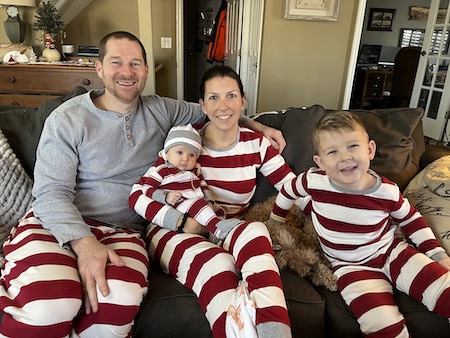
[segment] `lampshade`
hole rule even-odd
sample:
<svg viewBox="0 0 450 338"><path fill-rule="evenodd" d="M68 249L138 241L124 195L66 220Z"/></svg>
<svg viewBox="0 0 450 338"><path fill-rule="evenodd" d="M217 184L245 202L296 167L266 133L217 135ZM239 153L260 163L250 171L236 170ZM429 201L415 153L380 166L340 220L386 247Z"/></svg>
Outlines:
<svg viewBox="0 0 450 338"><path fill-rule="evenodd" d="M26 27L25 23L22 22L19 16L17 6L22 7L36 7L36 0L0 0L0 5L8 5L7 12L8 16L6 21L4 23L5 30L8 37L12 43L21 43L25 40Z"/></svg>

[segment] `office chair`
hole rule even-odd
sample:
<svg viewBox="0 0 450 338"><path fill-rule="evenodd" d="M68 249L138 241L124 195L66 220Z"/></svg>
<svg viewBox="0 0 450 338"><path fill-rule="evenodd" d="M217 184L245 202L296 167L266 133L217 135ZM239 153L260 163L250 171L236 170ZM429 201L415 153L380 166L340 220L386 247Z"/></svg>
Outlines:
<svg viewBox="0 0 450 338"><path fill-rule="evenodd" d="M400 49L395 58L392 82L389 101L389 107L408 107L410 101L415 79L420 56L421 48L419 47L405 47Z"/></svg>

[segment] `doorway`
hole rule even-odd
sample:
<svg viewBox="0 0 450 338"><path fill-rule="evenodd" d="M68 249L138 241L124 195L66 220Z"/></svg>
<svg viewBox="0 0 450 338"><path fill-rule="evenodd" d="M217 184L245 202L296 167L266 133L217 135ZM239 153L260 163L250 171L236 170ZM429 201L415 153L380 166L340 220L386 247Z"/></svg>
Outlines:
<svg viewBox="0 0 450 338"><path fill-rule="evenodd" d="M191 100L198 101L198 90L202 74L213 64L206 62L207 49L212 27L223 0L176 0L177 50L177 99ZM259 68L264 9L264 0L227 0L227 30L225 64L230 66L240 75L247 98L247 107L243 113L250 116L255 115L258 95Z"/></svg>
<svg viewBox="0 0 450 338"><path fill-rule="evenodd" d="M222 0L182 0L183 4L183 46L182 50L184 74L183 75L183 99L192 102L198 102L199 98L199 89L201 77L205 71L214 64L207 62L207 57L208 45L211 39L216 15L221 5Z"/></svg>
<svg viewBox="0 0 450 338"><path fill-rule="evenodd" d="M357 73L359 52L365 45L377 45L384 48L382 51L384 55L391 55L390 51L399 48L403 29L425 30L426 26L426 21L416 20L410 20L409 15L411 6L415 6L430 7L431 0L408 0L400 2L390 2L388 5L385 1L379 0L361 0L358 3L355 25L355 33L353 38L345 89L344 94L343 109L355 108L355 105L351 106L354 83ZM368 30L368 23L371 9L375 8L388 9L394 9L395 13L391 31L384 31ZM357 104L357 108L367 107L366 108L376 107L383 108L383 105L390 104L389 95L391 94L388 89L383 97L383 89L375 93L380 94L379 100L367 100L367 104ZM389 71L389 67L379 67L388 71L380 75L387 77L385 78L392 81L393 73ZM387 61L393 61L392 59Z"/></svg>

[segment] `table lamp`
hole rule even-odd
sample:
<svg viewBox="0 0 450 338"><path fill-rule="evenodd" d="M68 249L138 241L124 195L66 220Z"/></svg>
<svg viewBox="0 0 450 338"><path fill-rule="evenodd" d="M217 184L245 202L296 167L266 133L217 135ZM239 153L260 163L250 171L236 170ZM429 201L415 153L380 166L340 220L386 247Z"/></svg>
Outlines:
<svg viewBox="0 0 450 338"><path fill-rule="evenodd" d="M0 0L0 5L8 5L6 11L7 15L7 19L4 23L6 34L12 43L21 43L24 41L26 33L26 27L25 23L21 20L19 16L19 12L17 6L32 7L36 7L36 3L35 0Z"/></svg>

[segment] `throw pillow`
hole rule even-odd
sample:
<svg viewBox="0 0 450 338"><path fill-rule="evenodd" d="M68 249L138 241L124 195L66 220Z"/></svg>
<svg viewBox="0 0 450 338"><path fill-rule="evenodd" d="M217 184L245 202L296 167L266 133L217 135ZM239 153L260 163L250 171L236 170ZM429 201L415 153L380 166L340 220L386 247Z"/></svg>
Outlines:
<svg viewBox="0 0 450 338"><path fill-rule="evenodd" d="M9 144L1 129L0 130L0 264L1 266L4 258L3 253L3 244L8 236L11 229L25 214L31 207L32 197L31 192L32 184L31 180L24 170Z"/></svg>
<svg viewBox="0 0 450 338"><path fill-rule="evenodd" d="M398 184L400 189L404 189L408 183L420 170L420 159L425 150L425 145L422 128L422 119L424 112L421 108L412 109L408 108L395 108L391 109L369 110L351 110L360 117L365 125L371 139L375 140L377 147L376 155L370 166L373 170Z"/></svg>
<svg viewBox="0 0 450 338"><path fill-rule="evenodd" d="M450 176L450 156L448 155L436 160L423 169L417 176L412 179L405 191L405 196L410 202L414 206L419 210L433 231L436 237L445 250L450 256Z"/></svg>
<svg viewBox="0 0 450 338"><path fill-rule="evenodd" d="M65 96L58 98L49 100L43 103L37 108L17 108L0 112L0 127L7 138L15 153L21 162L28 175L32 177L36 157L35 153L45 120L51 112L63 102L73 97L88 91L83 87L77 87Z"/></svg>
<svg viewBox="0 0 450 338"><path fill-rule="evenodd" d="M255 120L268 126L281 130L287 143L285 148L282 154L288 164L296 175L315 165L312 159L314 154L314 150L312 142L312 132L319 119L325 114L326 110L321 105L314 105L310 107L294 108L288 108L287 110L261 113L254 117ZM251 203L261 202L265 201L268 197L276 194L276 190L261 174L258 177L257 189Z"/></svg>

